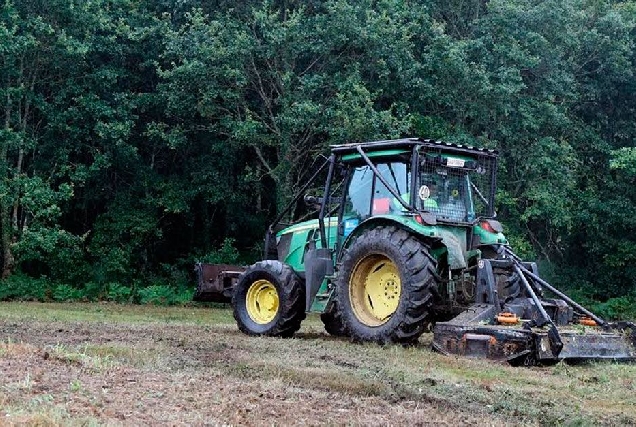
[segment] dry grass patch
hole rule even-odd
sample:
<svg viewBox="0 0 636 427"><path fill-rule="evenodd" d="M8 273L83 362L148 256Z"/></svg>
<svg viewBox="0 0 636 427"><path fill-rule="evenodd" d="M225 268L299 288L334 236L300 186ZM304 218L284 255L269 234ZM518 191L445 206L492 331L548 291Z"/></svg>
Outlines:
<svg viewBox="0 0 636 427"><path fill-rule="evenodd" d="M139 347L130 344L114 343L112 344L87 344L79 348L82 352L74 354L87 364L99 370L109 369L118 366L129 366L139 368L159 369L166 364L160 348L149 348ZM69 354L74 355L71 351Z"/></svg>
<svg viewBox="0 0 636 427"><path fill-rule="evenodd" d="M0 358L5 357L23 356L38 351L37 347L28 344L12 342L11 338L4 341L0 341Z"/></svg>

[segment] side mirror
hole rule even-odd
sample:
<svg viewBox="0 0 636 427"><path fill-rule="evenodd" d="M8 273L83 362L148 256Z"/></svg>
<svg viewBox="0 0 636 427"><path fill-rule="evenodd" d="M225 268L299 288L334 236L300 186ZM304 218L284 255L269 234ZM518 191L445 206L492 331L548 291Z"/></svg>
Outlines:
<svg viewBox="0 0 636 427"><path fill-rule="evenodd" d="M314 208L318 208L320 207L322 203L322 199L315 196L309 195L305 195L304 197L304 201L307 206Z"/></svg>

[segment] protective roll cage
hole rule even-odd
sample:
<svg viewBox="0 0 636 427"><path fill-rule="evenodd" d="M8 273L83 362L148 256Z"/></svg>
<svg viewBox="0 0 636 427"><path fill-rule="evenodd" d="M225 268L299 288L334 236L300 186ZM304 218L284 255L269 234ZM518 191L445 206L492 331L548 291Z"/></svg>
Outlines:
<svg viewBox="0 0 636 427"><path fill-rule="evenodd" d="M477 223L481 219L495 217L494 204L494 197L496 185L496 164L497 152L494 150L471 147L429 139L412 138L359 143L351 143L331 146L331 154L302 187L288 204L279 214L268 228L265 239L264 255L266 259L277 259L276 238L276 233L282 220L301 198L305 197L305 201L320 205L318 223L321 245L324 248L328 247L324 222L330 200L328 196L330 192L336 165L350 162L341 160L348 155L357 155L372 171L374 175L386 188L407 214L419 215L426 225L436 225L438 218L430 212L416 209L412 200L408 203L386 179L380 172L369 156L372 152L391 150L411 150L411 171L419 171L420 161L424 154L437 156L439 165L445 166L445 160L441 155L446 154L463 156L478 157L480 161L485 160L490 166L484 171L490 174L489 179L488 194L485 195L471 182L472 189L488 208L487 212L465 223L469 225ZM328 170L323 193L326 197L320 198L305 196L305 192L324 171L328 166ZM411 179L410 186L410 194L417 194L418 179ZM477 167L478 162L471 162L470 168ZM352 177L350 173L345 179L346 185ZM341 202L340 211L345 206ZM458 222L456 221L445 221L441 222Z"/></svg>

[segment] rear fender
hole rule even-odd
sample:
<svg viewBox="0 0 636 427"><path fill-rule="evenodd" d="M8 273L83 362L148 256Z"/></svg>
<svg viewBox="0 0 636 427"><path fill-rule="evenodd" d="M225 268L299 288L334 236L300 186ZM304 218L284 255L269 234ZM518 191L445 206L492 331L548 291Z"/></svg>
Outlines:
<svg viewBox="0 0 636 427"><path fill-rule="evenodd" d="M431 245L435 242L442 240L436 231L436 227L420 224L412 218L414 217L389 215L376 215L360 223L344 240L338 255L338 261L342 256L345 250L350 246L356 237L370 229L382 226L393 226L404 229L419 237L423 241Z"/></svg>

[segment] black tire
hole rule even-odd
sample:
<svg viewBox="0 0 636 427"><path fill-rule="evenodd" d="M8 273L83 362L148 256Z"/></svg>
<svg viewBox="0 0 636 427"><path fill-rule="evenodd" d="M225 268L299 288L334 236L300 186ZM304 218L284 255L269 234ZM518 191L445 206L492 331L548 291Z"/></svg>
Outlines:
<svg viewBox="0 0 636 427"><path fill-rule="evenodd" d="M346 250L341 260L341 266L336 284L337 298L344 328L355 341L369 341L381 344L390 343L413 344L425 330L428 321L429 309L433 302L433 294L437 287L436 260L429 254L428 247L407 231L391 226L382 226L365 232L356 238Z"/></svg>
<svg viewBox="0 0 636 427"><path fill-rule="evenodd" d="M330 303L325 312L321 314L320 318L324 325L326 332L333 336L339 337L348 336L342 319L342 315L340 307L338 303L337 290L334 288L334 294Z"/></svg>
<svg viewBox="0 0 636 427"><path fill-rule="evenodd" d="M246 334L256 336L263 335L267 336L290 337L299 329L302 321L305 317L305 300L303 283L289 266L278 261L268 260L258 262L247 268L245 272L239 277L232 299L233 314L239 329Z"/></svg>

